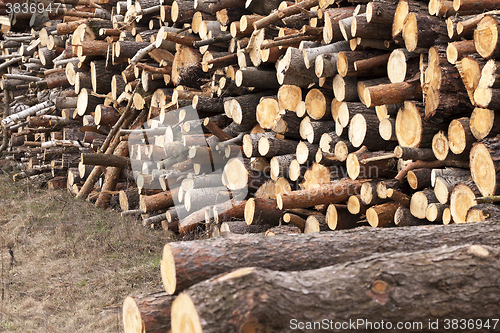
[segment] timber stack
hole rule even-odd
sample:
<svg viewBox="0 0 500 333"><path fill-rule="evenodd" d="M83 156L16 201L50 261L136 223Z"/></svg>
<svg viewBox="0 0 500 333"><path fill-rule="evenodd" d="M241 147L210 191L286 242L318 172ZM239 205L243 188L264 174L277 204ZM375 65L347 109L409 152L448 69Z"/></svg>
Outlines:
<svg viewBox="0 0 500 333"><path fill-rule="evenodd" d="M103 209L119 207L123 215L136 215L146 227L173 231L184 237L229 235L230 240L197 241L204 261L216 259L222 269L207 267L198 272L182 243L165 245L162 270L165 293L127 298L124 307L125 331L164 331L183 318L179 309L200 315L204 332L234 330L219 325L224 321L206 317L206 309L195 304L206 296L201 289L233 279L269 279L272 271L315 269L332 265L331 258L311 260L316 255L300 245L297 234L352 229L362 226L385 227L476 222L499 218L500 210L494 203L500 200L500 120L495 111L500 108L500 38L500 2L465 0L384 0L362 1L304 0L297 3L263 0L127 0L62 0L57 3L41 1L27 7L0 3L3 118L1 151L21 169L13 179L53 189L65 189ZM230 260L243 254L258 239L268 251L276 251L276 261L265 263L258 253L235 266ZM206 250L214 244L226 249L227 244L243 246L226 263L220 262L222 255ZM221 280L205 280L245 265L265 268L239 271ZM238 318L238 330L261 329L251 319ZM188 289L177 306L171 306L175 293ZM386 292L387 284L373 284L371 293ZM319 233L323 245L336 233ZM456 249L444 255L461 256L464 249ZM489 250L475 248L472 255ZM402 235L411 232L395 228Z"/></svg>

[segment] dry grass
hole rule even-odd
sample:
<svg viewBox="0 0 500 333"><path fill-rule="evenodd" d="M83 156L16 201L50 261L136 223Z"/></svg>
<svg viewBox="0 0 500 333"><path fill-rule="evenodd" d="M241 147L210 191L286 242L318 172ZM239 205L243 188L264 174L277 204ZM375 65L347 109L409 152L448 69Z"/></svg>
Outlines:
<svg viewBox="0 0 500 333"><path fill-rule="evenodd" d="M1 267L0 286L1 290L0 309L0 332L122 332L121 305L125 296L133 293L158 291L162 290L159 268L162 247L165 242L172 240L172 236L164 232L147 229L135 220L121 217L117 212L96 209L92 204L76 199L64 191L36 190L29 186L12 183L4 172L0 172L0 255Z"/></svg>

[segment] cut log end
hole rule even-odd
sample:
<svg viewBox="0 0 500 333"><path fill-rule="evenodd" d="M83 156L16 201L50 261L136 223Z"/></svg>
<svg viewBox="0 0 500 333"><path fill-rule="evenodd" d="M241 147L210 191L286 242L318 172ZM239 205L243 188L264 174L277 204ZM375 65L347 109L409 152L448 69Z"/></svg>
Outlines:
<svg viewBox="0 0 500 333"><path fill-rule="evenodd" d="M462 184L458 184L453 190L450 199L450 211L452 218L455 223L465 223L467 214L469 208L477 204L474 192L466 185Z"/></svg>
<svg viewBox="0 0 500 333"><path fill-rule="evenodd" d="M461 154L466 149L467 143L466 133L466 129L462 123L459 120L455 119L450 122L448 129L448 137L449 149L455 154Z"/></svg>
<svg viewBox="0 0 500 333"><path fill-rule="evenodd" d="M434 188L434 192L436 197L440 203L444 204L448 202L449 197L450 193L448 188L441 178L438 177L435 181Z"/></svg>
<svg viewBox="0 0 500 333"><path fill-rule="evenodd" d="M251 198L247 200L244 211L244 215L245 221L247 224L248 225L252 225L254 219L255 211L255 199L253 198Z"/></svg>
<svg viewBox="0 0 500 333"><path fill-rule="evenodd" d="M402 82L405 80L407 69L406 57L404 52L400 49L395 49L391 54L388 61L387 66L387 73L391 83L395 83Z"/></svg>
<svg viewBox="0 0 500 333"><path fill-rule="evenodd" d="M425 194L425 192L417 192L412 195L410 203L410 210L412 215L416 217L421 219L425 219L426 217L426 211L429 204L430 204L428 198Z"/></svg>
<svg viewBox="0 0 500 333"><path fill-rule="evenodd" d="M490 16L485 16L479 23L476 28L474 32L474 42L477 52L484 58L488 58L492 56L497 48L499 32L496 20Z"/></svg>
<svg viewBox="0 0 500 333"><path fill-rule="evenodd" d="M123 302L122 311L123 318L124 332L132 333L133 332L143 332L143 323L140 311L133 297L127 296Z"/></svg>
<svg viewBox="0 0 500 333"><path fill-rule="evenodd" d="M434 135L432 142L432 149L437 160L444 161L448 155L449 149L449 148L448 140L444 132L441 131Z"/></svg>
<svg viewBox="0 0 500 333"><path fill-rule="evenodd" d="M404 23L403 32L403 37L405 44L407 50L411 52L415 51L417 47L418 41L418 33L417 18L415 13L409 13L406 18Z"/></svg>
<svg viewBox="0 0 500 333"><path fill-rule="evenodd" d="M476 107L473 112L471 116L469 125L472 133L474 137L478 140L485 138L490 132L494 124L495 114L493 110L482 108L478 108Z"/></svg>
<svg viewBox="0 0 500 333"><path fill-rule="evenodd" d="M456 63L459 59L459 52L456 47L455 44L451 43L449 43L447 48L446 50L447 60L452 64L456 64Z"/></svg>
<svg viewBox="0 0 500 333"><path fill-rule="evenodd" d="M400 110L397 115L396 120L396 135L400 146L407 147L417 147L420 145L422 130L422 125L421 116L417 107L413 103L409 102L405 102L405 107Z"/></svg>
<svg viewBox="0 0 500 333"><path fill-rule="evenodd" d="M349 136L349 140L355 148L362 146L366 133L367 129L366 122L365 118L360 114L356 114L351 120L349 127L348 136Z"/></svg>
<svg viewBox="0 0 500 333"><path fill-rule="evenodd" d="M470 208L468 212L466 217L466 221L467 223L472 222L477 222L484 221L486 220L488 216L485 215L482 210L473 208Z"/></svg>
<svg viewBox="0 0 500 333"><path fill-rule="evenodd" d="M169 244L166 244L163 249L162 257L160 265L161 276L164 288L166 292L170 295L174 294L176 289L176 282L177 284L176 273L175 262L172 250Z"/></svg>
<svg viewBox="0 0 500 333"><path fill-rule="evenodd" d="M224 168L222 177L223 183L228 189L233 190L237 190L242 189L246 187L248 183L248 172L242 160L237 158L233 158L227 162Z"/></svg>
<svg viewBox="0 0 500 333"><path fill-rule="evenodd" d="M195 333L202 333L202 328L199 316L196 310L195 305L190 297L185 293L181 293L174 301L172 304L172 310L171 314L172 322L172 332Z"/></svg>
<svg viewBox="0 0 500 333"><path fill-rule="evenodd" d="M390 118L385 118L380 121L379 126L379 133L382 138L387 141L391 140L393 138L394 134L393 123Z"/></svg>
<svg viewBox="0 0 500 333"><path fill-rule="evenodd" d="M394 18L392 28L392 36L394 37L400 34L403 28L404 23L406 18L409 11L409 5L407 1L399 1L395 11Z"/></svg>
<svg viewBox="0 0 500 333"><path fill-rule="evenodd" d="M327 104L331 104L331 101L327 101L326 97L321 90L317 89L313 89L308 92L305 98L306 111L311 118L315 120L321 119L326 116L327 110Z"/></svg>
<svg viewBox="0 0 500 333"><path fill-rule="evenodd" d="M471 175L481 194L484 196L494 195L496 191L497 184L496 183L496 171L495 166L488 150L484 144L477 144L471 149L470 156L470 165Z"/></svg>
<svg viewBox="0 0 500 333"><path fill-rule="evenodd" d="M359 176L360 172L360 166L359 161L356 155L352 154L349 154L346 160L346 164L349 177L354 180Z"/></svg>
<svg viewBox="0 0 500 333"><path fill-rule="evenodd" d="M448 207L444 209L442 217L442 221L444 225L447 225L453 222L451 214L451 211L449 207Z"/></svg>

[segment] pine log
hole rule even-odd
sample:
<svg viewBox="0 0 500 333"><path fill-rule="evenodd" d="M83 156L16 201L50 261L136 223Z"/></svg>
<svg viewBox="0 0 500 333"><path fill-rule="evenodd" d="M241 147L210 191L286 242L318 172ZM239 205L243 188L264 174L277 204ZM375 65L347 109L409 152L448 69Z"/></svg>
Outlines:
<svg viewBox="0 0 500 333"><path fill-rule="evenodd" d="M346 161L347 172L350 178L354 180L357 179L386 178L394 177L397 163L394 154L383 152L369 152L364 145L360 150L349 154Z"/></svg>
<svg viewBox="0 0 500 333"><path fill-rule="evenodd" d="M390 225L394 220L394 216L398 207L399 207L399 203L395 202L388 202L382 204L373 206L369 208L366 212L366 217L369 223L373 227L386 227Z"/></svg>
<svg viewBox="0 0 500 333"><path fill-rule="evenodd" d="M85 89L85 88L80 91L80 92L78 96L77 109L76 109L79 116L82 116L86 114L90 114L92 111L93 113L98 104L103 104L104 100L104 98L96 96L89 91L89 89Z"/></svg>
<svg viewBox="0 0 500 333"><path fill-rule="evenodd" d="M300 208L305 208L323 204L339 203L347 200L349 196L359 194L361 184L359 181L343 179L345 180L335 181L329 184L322 185L318 188L294 191L277 195L277 204L279 209Z"/></svg>
<svg viewBox="0 0 500 333"><path fill-rule="evenodd" d="M368 330L374 320L380 316L380 311L373 310L381 304L388 305L391 294L408 292L407 285L415 285L427 295L434 295L439 288L428 288L429 284L418 282L441 279L450 271L464 272L472 277L479 262L488 262L480 265L483 269L498 266L494 263L498 253L496 248L474 245L422 252L412 256L405 254L392 255L388 260L377 255L361 262L305 272L282 273L254 268L244 268L205 282L183 293L172 304L172 333L183 332L183 327L194 327L193 332L206 332L237 331L246 329L265 330L275 326L278 331L298 327L302 323L310 323L309 327L333 311L340 312L339 316L340 320L346 321L353 316L353 310L344 306L346 295L352 295L352 285L364 285L369 287L357 294L356 304L365 304L362 311L375 314L370 316L360 325L361 329ZM265 290L265 294L269 295L271 304L285 304L287 314L282 310L273 311L272 307L254 306L260 302L254 290ZM478 294L474 292L467 293L467 301L461 302L447 298L441 302L467 304L471 302L480 302L485 296L488 300L493 299L491 292L484 291ZM418 309L425 309L420 313L413 313L410 320L420 322L428 318L436 318L442 320L443 316L436 316L431 308L422 302ZM462 311L456 314L456 318L485 318L493 315L498 308L494 307L488 311ZM497 294L494 284L485 273L480 281L474 278L475 290L494 290L493 295ZM317 306L316 299L325 297L325 290L336 290L331 302ZM435 261L439 256L444 258L443 270L436 270L433 264L429 264L415 268L418 263ZM406 317L413 307L413 302L397 302L396 306L403 309ZM225 295L230 304L239 304L228 309L214 295ZM213 317L215 313L232 313L224 316L231 317L231 321L223 321ZM462 291L462 280L452 284L450 288L455 292ZM381 277L379 271L388 271L391 266L396 271L387 277ZM313 309L314 314L305 317L302 310L304 306ZM309 287L303 294L304 287L294 281L305 281ZM361 274L368 267L373 273ZM347 276L358 276L354 283ZM292 318L305 318L302 322ZM301 287L302 292L294 292ZM402 320L400 316L395 321ZM255 318L261 318L258 322Z"/></svg>
<svg viewBox="0 0 500 333"><path fill-rule="evenodd" d="M170 330L171 326L170 313L171 315L171 305L175 297L171 296L164 292L151 293L153 294L127 296L123 303L122 311L124 331L128 333L135 332L145 332L158 333L166 330Z"/></svg>
<svg viewBox="0 0 500 333"><path fill-rule="evenodd" d="M213 206L213 216L215 223L219 224L223 222L240 219L244 219L244 213L246 205L246 200L238 201L233 200Z"/></svg>
<svg viewBox="0 0 500 333"><path fill-rule="evenodd" d="M403 28L403 37L407 50L411 52L415 51L418 48L427 48L435 45L438 40L442 40L447 41L448 37L446 23L440 18L427 15L429 14L411 12L406 16Z"/></svg>
<svg viewBox="0 0 500 333"><path fill-rule="evenodd" d="M348 41L340 41L335 43L329 44L323 46L311 48L304 48L303 51L304 61L307 68L315 66L316 74L320 73L319 77L323 77L334 76L329 70L328 76L326 73L327 71L325 67L326 63L322 62L322 64L316 64L316 60L320 59L324 60L329 55L335 57L341 51L348 51L350 50ZM335 65L336 68L336 62Z"/></svg>
<svg viewBox="0 0 500 333"><path fill-rule="evenodd" d="M337 72L343 77L350 76L363 77L367 76L374 77L383 76L387 75L387 62L390 55L387 53L382 53L378 51L342 51L338 53L337 62Z"/></svg>
<svg viewBox="0 0 500 333"><path fill-rule="evenodd" d="M330 108L332 103L333 95L329 92L325 90L316 89L312 89L306 94L305 101L306 111L309 116L310 117L315 120L326 120L331 119L331 113Z"/></svg>
<svg viewBox="0 0 500 333"><path fill-rule="evenodd" d="M381 201L377 193L377 185L379 181L376 178L375 180L367 181L362 184L360 192L360 196L361 202L365 205L374 205L380 203Z"/></svg>
<svg viewBox="0 0 500 333"><path fill-rule="evenodd" d="M460 71L454 66L448 63L445 52L437 46L434 46L429 49L428 60L428 66L424 72L423 79L425 83L422 88L425 101L425 113L427 118L432 117L441 117L454 116L462 114L468 114L470 111L470 98L464 86ZM449 98L452 93L454 98Z"/></svg>
<svg viewBox="0 0 500 333"><path fill-rule="evenodd" d="M469 124L470 130L475 138L478 140L481 140L489 136L495 135L499 132L500 128L500 117L496 116L493 110L481 108L476 107L473 111L471 115Z"/></svg>
<svg viewBox="0 0 500 333"><path fill-rule="evenodd" d="M328 44L338 41L341 41L343 37L339 25L339 21L352 16L355 9L355 7L341 7L339 8L329 8L324 11L324 20L323 39L327 45Z"/></svg>
<svg viewBox="0 0 500 333"><path fill-rule="evenodd" d="M248 87L257 87L265 89L275 89L281 87L277 80L275 71L264 70L252 67L248 67L246 68L242 68L236 72L235 81L237 86L239 87L243 86Z"/></svg>
<svg viewBox="0 0 500 333"><path fill-rule="evenodd" d="M422 219L426 219L426 211L429 204L433 203L437 203L438 201L432 189L425 189L425 190L414 193L411 198L410 207L411 214L416 217Z"/></svg>
<svg viewBox="0 0 500 333"><path fill-rule="evenodd" d="M181 291L192 285L217 275L238 267L256 266L278 270L300 270L317 268L362 258L373 252L373 244L380 244L376 248L376 252L396 252L411 249L415 251L433 248L442 245L452 246L477 242L484 244L494 244L498 243L497 223L480 223L472 225L432 226L426 228L412 228L379 230L375 228L371 229L361 229L353 233L349 231L339 231L335 233L317 233L309 235L290 235L259 239L258 241L253 237L234 237L195 241L187 243L183 242L169 243L165 245L161 262L161 271L165 289L170 295L175 291ZM198 258L199 262L209 263L216 261L217 265L193 265L192 258ZM337 242L341 242L343 246L340 252L337 247L331 247ZM372 240L367 243L359 243L359 238ZM313 256L314 260L311 260L311 252L323 254L320 256ZM244 260L236 262L234 258L243 258L241 253L245 253ZM275 250L275 255L269 256L270 249ZM251 243L252 251L247 250ZM314 248L310 244L318 244ZM391 239L390 243L385 240Z"/></svg>
<svg viewBox="0 0 500 333"><path fill-rule="evenodd" d="M419 100L422 92L420 82L412 79L413 80L406 81L399 83L382 84L365 88L363 95L364 100L363 103L368 107L372 107L380 105L399 103L409 100Z"/></svg>
<svg viewBox="0 0 500 333"><path fill-rule="evenodd" d="M431 161L436 159L433 152L431 148L417 148L401 146L397 146L394 151L396 157L405 160L414 160Z"/></svg>
<svg viewBox="0 0 500 333"><path fill-rule="evenodd" d="M462 41L457 41L449 43L446 50L447 59L451 64L455 64L465 56L470 54L474 54L476 51L474 43L472 40L464 40Z"/></svg>
<svg viewBox="0 0 500 333"><path fill-rule="evenodd" d="M387 73L391 83L399 83L409 79L414 76L419 69L418 67L419 53L410 52L405 49L394 49L391 53L387 63Z"/></svg>
<svg viewBox="0 0 500 333"><path fill-rule="evenodd" d="M368 149L372 150L393 149L396 145L396 141L385 141L380 135L378 131L371 129L376 128L379 122L377 116L373 113L358 114L351 118L349 126L349 140L353 146L357 148L363 145L367 146Z"/></svg>
<svg viewBox="0 0 500 333"><path fill-rule="evenodd" d="M271 225L249 225L244 221L226 221L221 224L220 229L220 233L226 233L239 234L241 235L251 233L262 233L272 227Z"/></svg>
<svg viewBox="0 0 500 333"><path fill-rule="evenodd" d="M300 216L295 214L289 213L285 213L282 218L284 222L297 227L303 232L303 231L305 227L306 220L304 219Z"/></svg>
<svg viewBox="0 0 500 333"><path fill-rule="evenodd" d="M394 222L396 225L401 227L416 226L420 225L425 224L425 220L420 219L412 215L409 208L400 206L397 209L394 216Z"/></svg>
<svg viewBox="0 0 500 333"><path fill-rule="evenodd" d="M422 190L430 186L431 186L431 179L432 169L428 168L420 168L408 171L407 175L407 179L408 183L413 190Z"/></svg>
<svg viewBox="0 0 500 333"><path fill-rule="evenodd" d="M243 162L241 158L232 158L225 164L222 176L223 183L229 190L233 191L245 189L249 191L253 192L259 188L263 183L269 179L268 175L256 170L252 170L250 166Z"/></svg>
<svg viewBox="0 0 500 333"><path fill-rule="evenodd" d="M388 189L387 193L387 197L393 200L398 203L399 203L400 206L408 208L410 205L410 197L404 193L400 191L392 189Z"/></svg>
<svg viewBox="0 0 500 333"><path fill-rule="evenodd" d="M339 205L329 204L326 214L326 221L329 229L334 230L338 230L351 229L357 227L359 219L359 217L351 213L346 205Z"/></svg>
<svg viewBox="0 0 500 333"><path fill-rule="evenodd" d="M157 211L161 209L168 208L174 205L177 199L179 188L174 188L167 191L162 192L154 195L142 197L140 201L140 208L147 213L150 212Z"/></svg>
<svg viewBox="0 0 500 333"><path fill-rule="evenodd" d="M324 215L310 215L306 220L306 221L303 233L312 233L329 230L329 226L326 220L326 216Z"/></svg>
<svg viewBox="0 0 500 333"><path fill-rule="evenodd" d="M360 214L364 214L366 211L370 206L363 204L362 200L360 195L354 195L349 197L347 204L347 208L349 212L353 215Z"/></svg>
<svg viewBox="0 0 500 333"><path fill-rule="evenodd" d="M442 223L443 221L443 214L445 210L445 209L449 208L449 205L438 203L430 203L426 210L426 219L431 222L438 223Z"/></svg>
<svg viewBox="0 0 500 333"><path fill-rule="evenodd" d="M226 115L230 116L236 124L244 124L252 127L257 124L256 112L256 108L261 98L267 94L265 93L258 93L256 94L251 94L240 96L230 100L227 109L225 104Z"/></svg>
<svg viewBox="0 0 500 333"><path fill-rule="evenodd" d="M312 121L307 115L300 123L299 131L302 139L307 140L310 144L315 143L319 143L320 140L323 134L331 132L334 128L335 122L333 121Z"/></svg>
<svg viewBox="0 0 500 333"><path fill-rule="evenodd" d="M455 185L462 182L469 180L471 178L469 170L465 170L456 168L446 168L444 169L433 169L431 176L431 185L433 185L436 197L440 203L445 204L447 203L450 195Z"/></svg>
<svg viewBox="0 0 500 333"><path fill-rule="evenodd" d="M270 171L271 179L276 180L280 177L284 177L288 176L288 172L291 161L296 158L296 154L291 153L293 154L288 154L277 156L272 157L270 161Z"/></svg>
<svg viewBox="0 0 500 333"><path fill-rule="evenodd" d="M109 205L111 198L111 194L108 192L114 191L120 175L121 169L120 167L107 167L106 170L104 181L100 192L96 202L96 206L102 209L106 209ZM128 146L128 142L122 141L118 145L113 154L119 156L127 156L129 151Z"/></svg>

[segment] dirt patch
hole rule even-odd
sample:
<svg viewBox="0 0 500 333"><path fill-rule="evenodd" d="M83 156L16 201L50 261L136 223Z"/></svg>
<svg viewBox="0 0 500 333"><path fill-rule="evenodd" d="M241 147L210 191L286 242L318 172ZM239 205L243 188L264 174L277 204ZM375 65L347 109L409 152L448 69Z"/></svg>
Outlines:
<svg viewBox="0 0 500 333"><path fill-rule="evenodd" d="M0 309L0 331L11 332L123 332L121 316L121 305L125 297L130 294L163 290L159 269L162 248L165 243L174 239L172 234L143 227L136 219L122 218L116 211L96 209L91 203L75 199L65 191L38 190L26 185L14 184L6 174L0 175L0 255L1 267L0 286L1 290Z"/></svg>

